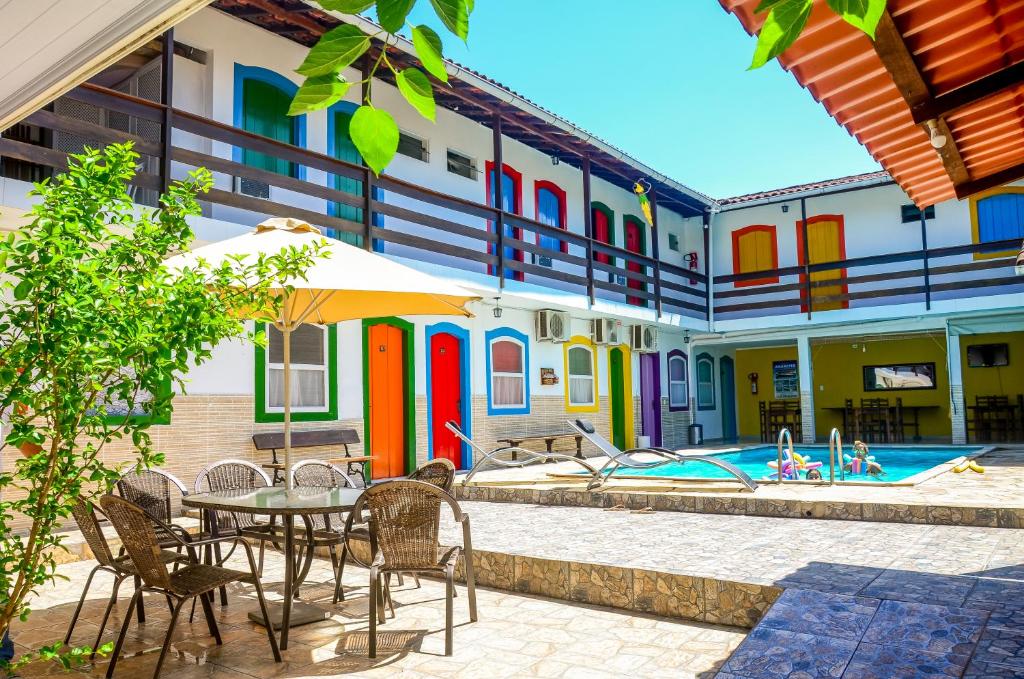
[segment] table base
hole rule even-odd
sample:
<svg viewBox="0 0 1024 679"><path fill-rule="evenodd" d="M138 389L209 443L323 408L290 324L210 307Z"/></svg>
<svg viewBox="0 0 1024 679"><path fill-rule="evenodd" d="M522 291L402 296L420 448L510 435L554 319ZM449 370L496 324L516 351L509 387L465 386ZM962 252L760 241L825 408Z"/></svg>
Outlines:
<svg viewBox="0 0 1024 679"><path fill-rule="evenodd" d="M322 608L299 601L294 601L291 607L289 627L292 628L326 620L330 618L330 612ZM280 630L282 626L281 622L283 610L283 605L275 602L268 602L268 606L271 624L274 630ZM266 625L260 610L255 610L248 613L248 618L253 622L260 625Z"/></svg>

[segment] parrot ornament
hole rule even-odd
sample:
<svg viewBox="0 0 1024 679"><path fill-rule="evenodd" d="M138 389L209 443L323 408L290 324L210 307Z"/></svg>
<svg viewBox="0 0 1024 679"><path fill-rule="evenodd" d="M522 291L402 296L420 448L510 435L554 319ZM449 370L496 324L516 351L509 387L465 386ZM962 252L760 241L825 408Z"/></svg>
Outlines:
<svg viewBox="0 0 1024 679"><path fill-rule="evenodd" d="M634 183L633 191L637 198L644 217L649 226L653 226L653 215L650 200L647 195L651 189L650 183L645 179L641 178Z"/></svg>

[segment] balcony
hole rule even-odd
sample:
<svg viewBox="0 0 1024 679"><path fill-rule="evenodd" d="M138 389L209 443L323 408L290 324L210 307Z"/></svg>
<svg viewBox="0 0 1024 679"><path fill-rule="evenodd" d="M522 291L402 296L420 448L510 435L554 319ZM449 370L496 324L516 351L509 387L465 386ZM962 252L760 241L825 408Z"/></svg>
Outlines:
<svg viewBox="0 0 1024 679"><path fill-rule="evenodd" d="M473 201L455 197L387 175L376 177L367 168L283 142L264 137L195 114L86 83L57 101L97 112L87 120L41 109L22 121L19 128L32 134L0 138L0 160L5 161L4 175L13 178L35 178L65 168L70 144L53 143L58 138L94 145L132 140L142 159L134 184L138 203L154 205L156 194L170 179L184 177L188 170L203 166L214 173L216 187L204 196L204 216L226 222L253 225L267 215L288 215L321 227L325 234L396 256L490 277L500 289L513 280L606 301L622 303L700 320L707 319L706 275ZM278 161L294 169L286 175L238 162L243 149ZM57 105L55 111L69 110L69 106ZM354 181L335 182L338 177Z"/></svg>

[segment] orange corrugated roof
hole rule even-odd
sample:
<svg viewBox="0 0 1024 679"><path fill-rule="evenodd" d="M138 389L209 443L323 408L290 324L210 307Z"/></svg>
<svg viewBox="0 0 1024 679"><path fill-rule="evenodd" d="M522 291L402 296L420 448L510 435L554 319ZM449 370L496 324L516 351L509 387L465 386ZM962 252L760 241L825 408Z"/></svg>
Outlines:
<svg viewBox="0 0 1024 679"><path fill-rule="evenodd" d="M817 0L806 30L780 58L781 65L792 73L843 127L858 139L918 205L924 206L957 197L958 191L923 127L915 123L908 103L869 38L827 9L825 0ZM1024 0L888 0L889 13L932 97L940 96L1024 60ZM944 118L971 182L976 182L1024 163L1024 83L949 113ZM736 15L749 33L756 34L767 13L753 14L760 0L718 0L726 10Z"/></svg>

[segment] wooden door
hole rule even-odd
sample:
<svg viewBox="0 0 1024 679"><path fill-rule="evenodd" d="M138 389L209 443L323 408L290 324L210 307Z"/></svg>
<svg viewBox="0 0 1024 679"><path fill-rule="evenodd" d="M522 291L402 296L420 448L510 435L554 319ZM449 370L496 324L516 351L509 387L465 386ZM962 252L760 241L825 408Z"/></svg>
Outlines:
<svg viewBox="0 0 1024 679"><path fill-rule="evenodd" d="M333 155L337 158L357 165L362 164L362 158L351 139L349 127L355 106L351 109L332 109L333 117ZM360 224L363 220L363 209L339 202L332 202L330 214ZM363 197L363 183L356 179L340 175L333 175L334 188L356 197ZM352 245L362 246L362 234L330 229L329 235Z"/></svg>
<svg viewBox="0 0 1024 679"><path fill-rule="evenodd" d="M406 474L405 462L406 440L406 392L405 338L402 330L391 325L377 324L368 329L369 374L370 452L375 458L371 465L373 479L390 478Z"/></svg>
<svg viewBox="0 0 1024 679"><path fill-rule="evenodd" d="M450 460L458 470L462 468L461 442L444 424L452 419L462 427L461 358L461 343L456 337L448 333L437 333L431 337L429 350L431 354L431 419L433 450L432 454L434 459L443 458Z"/></svg>
<svg viewBox="0 0 1024 679"><path fill-rule="evenodd" d="M612 244L612 230L608 213L597 207L592 207L592 218L593 238L595 241L607 244ZM595 252L594 257L595 261L607 264L612 264L612 259L608 254L603 252Z"/></svg>
<svg viewBox="0 0 1024 679"><path fill-rule="evenodd" d="M811 264L840 261L845 259L845 249L843 220L841 216L823 216L807 219L807 261ZM848 301L844 300L830 299L847 293L847 287L843 282L846 274L845 269L834 269L829 271L813 272L809 275L813 284L818 284L811 289L811 311L822 311L848 308ZM803 230L798 222L798 255L802 265L804 260L803 245ZM834 284L821 285L821 282L833 282ZM802 298L806 299L806 293L801 291ZM806 303L803 308L806 312Z"/></svg>
<svg viewBox="0 0 1024 679"><path fill-rule="evenodd" d="M609 376L612 443L622 451L633 446L627 445L626 433L625 373L623 364L624 358L624 352L617 347L609 349Z"/></svg>
<svg viewBox="0 0 1024 679"><path fill-rule="evenodd" d="M737 437L737 426L735 380L735 372L733 359L724 355L720 360L720 377L719 381L721 394L722 437L724 441L735 441Z"/></svg>
<svg viewBox="0 0 1024 679"><path fill-rule="evenodd" d="M296 144L296 120L287 115L292 96L271 84L260 80L245 79L242 88L243 106L242 127L247 131L290 144ZM248 166L271 171L283 175L296 176L296 166L285 160L247 149L243 149L242 162Z"/></svg>
<svg viewBox="0 0 1024 679"><path fill-rule="evenodd" d="M641 410L643 434L650 437L651 445L656 446L662 446L660 353L650 353L640 355L640 372Z"/></svg>
<svg viewBox="0 0 1024 679"><path fill-rule="evenodd" d="M644 241L640 223L631 218L627 218L624 223L625 237L625 250L639 254L644 254ZM645 290L647 286L641 281L631 278L627 279L627 286L632 289ZM642 273L645 268L639 262L627 261L627 269L632 272ZM646 300L633 296L627 296L626 300L628 304L639 306L646 306Z"/></svg>

